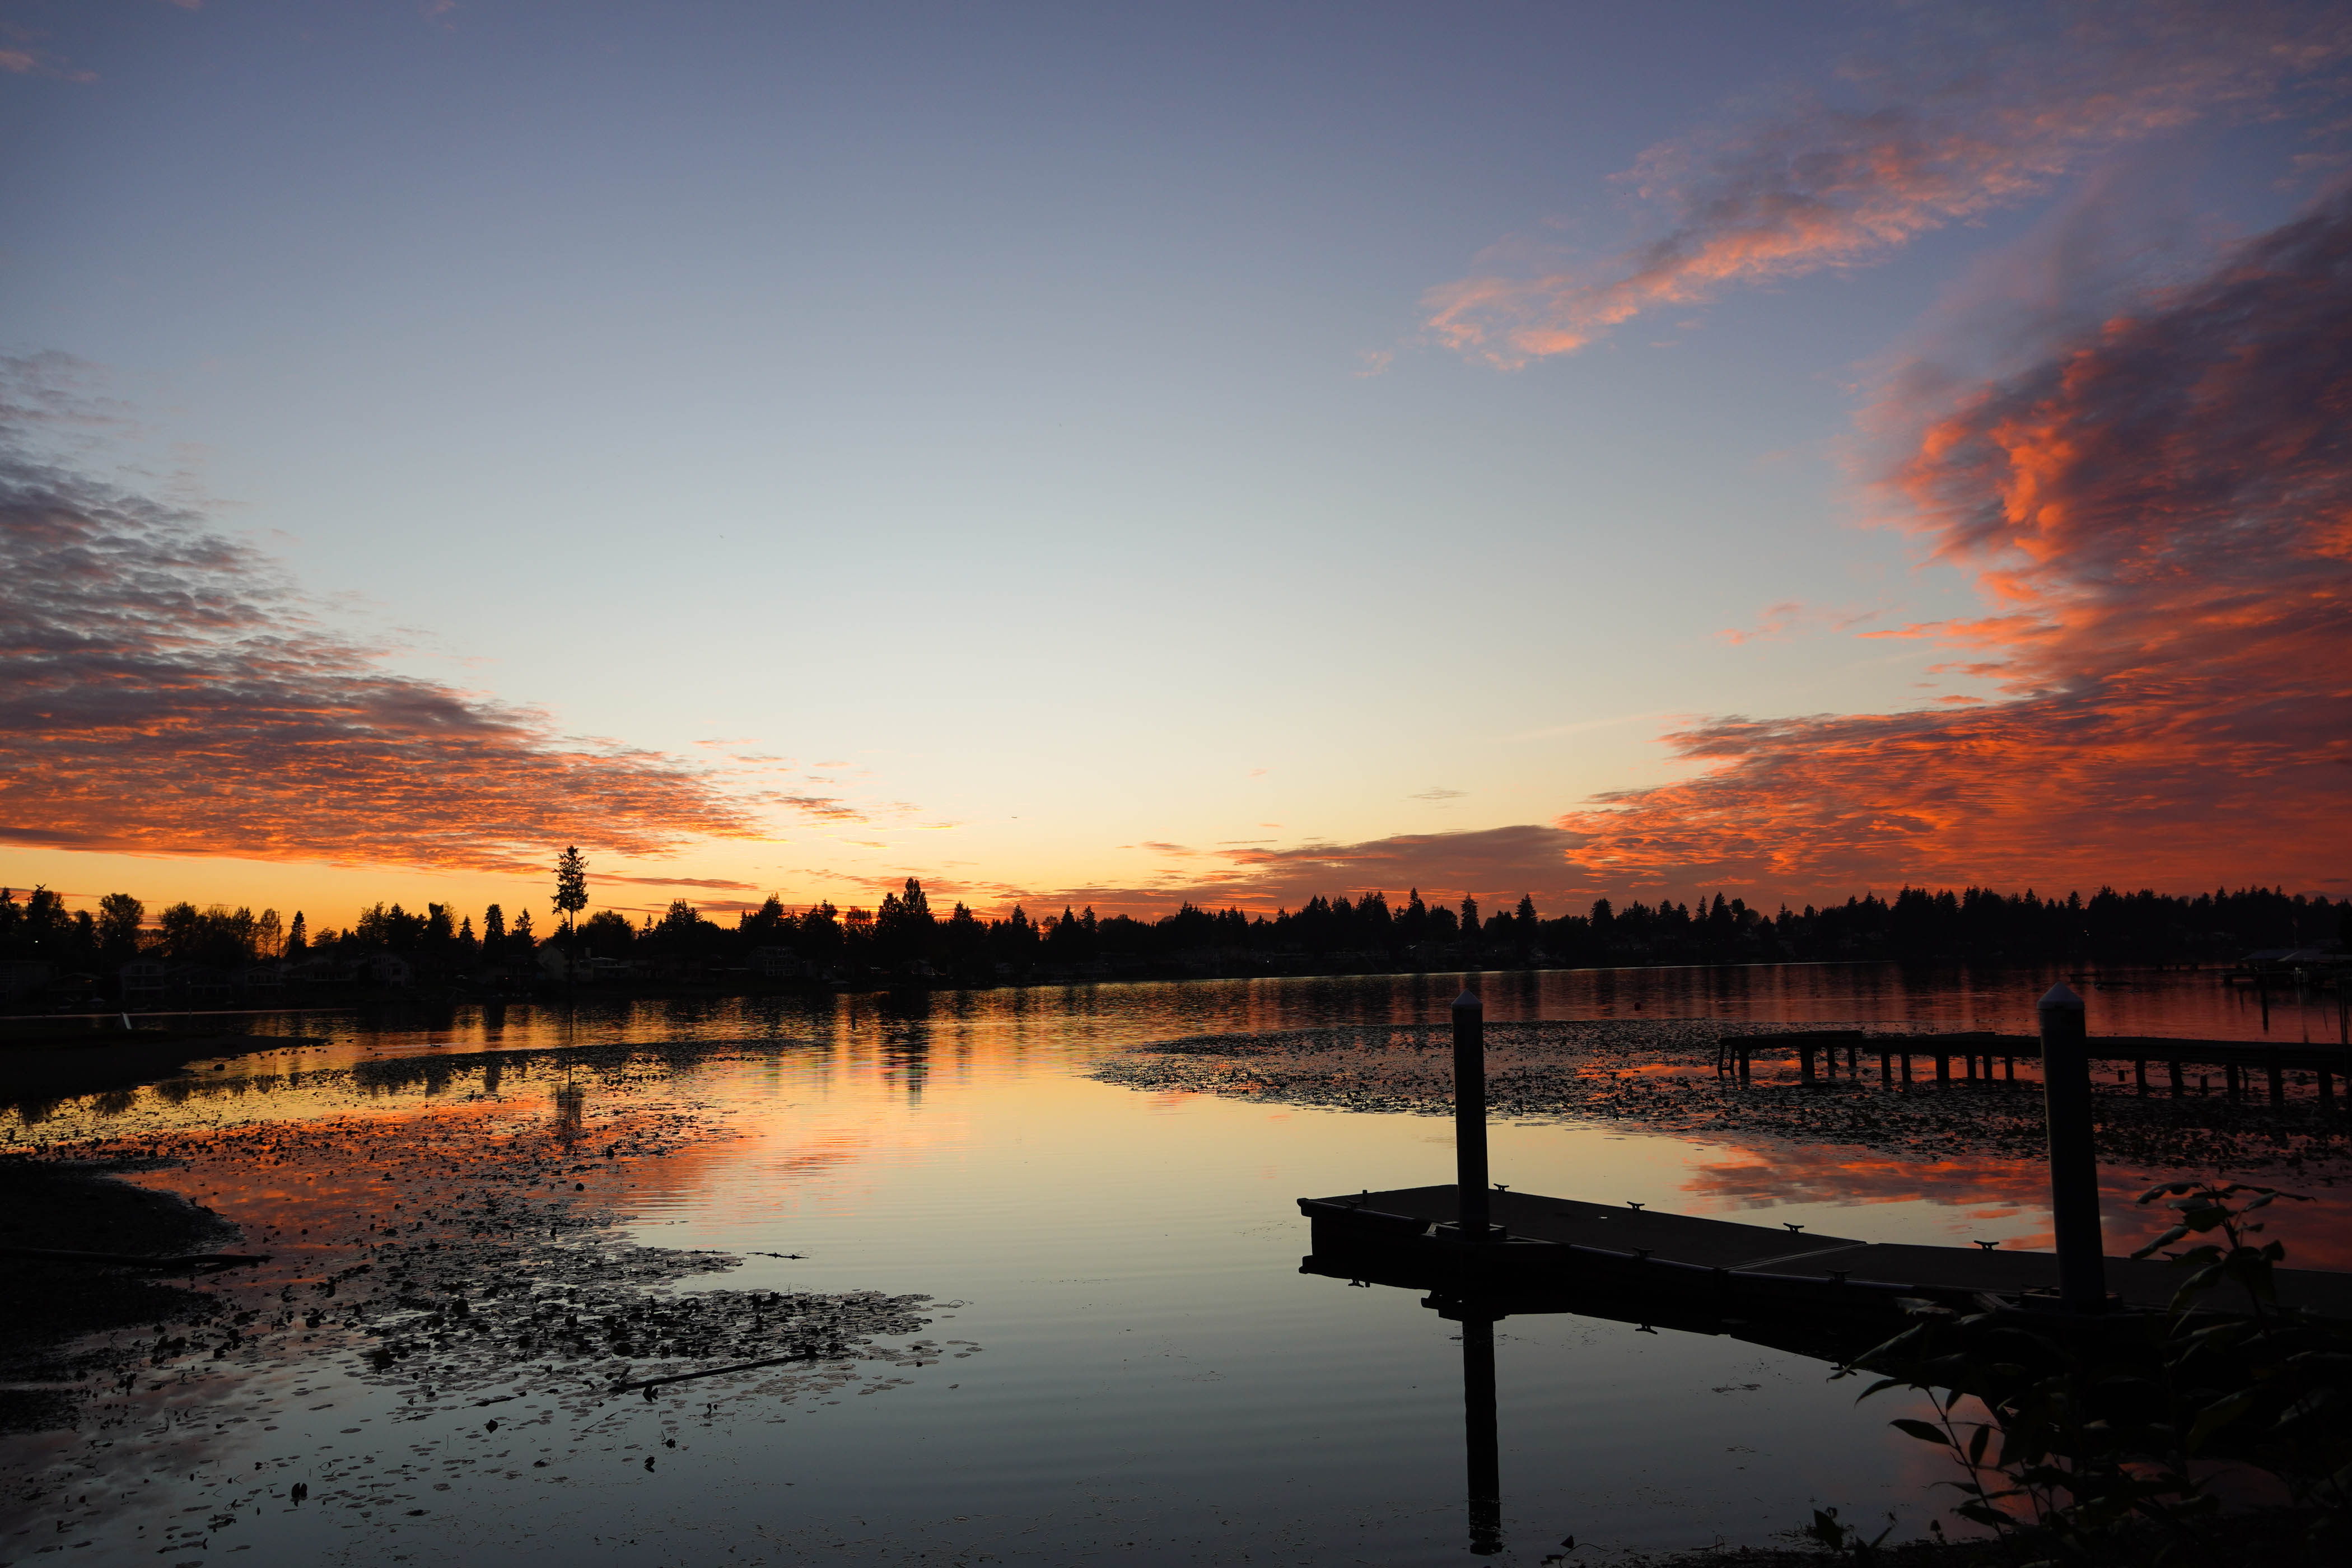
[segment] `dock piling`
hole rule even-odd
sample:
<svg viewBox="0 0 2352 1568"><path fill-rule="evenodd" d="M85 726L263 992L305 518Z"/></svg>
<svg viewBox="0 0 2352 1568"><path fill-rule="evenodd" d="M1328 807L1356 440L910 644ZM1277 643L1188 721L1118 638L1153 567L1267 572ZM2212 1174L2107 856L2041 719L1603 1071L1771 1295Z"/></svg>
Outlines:
<svg viewBox="0 0 2352 1568"><path fill-rule="evenodd" d="M1464 1240L1484 1242L1491 1237L1482 1001L1466 987L1452 1005L1459 1234Z"/></svg>
<svg viewBox="0 0 2352 1568"><path fill-rule="evenodd" d="M2105 1305L2105 1268L2094 1142L2085 1010L2082 999L2062 981L2042 996L2038 1006L2042 1057L2052 1206L2062 1301L2069 1310L2088 1315L2103 1311Z"/></svg>

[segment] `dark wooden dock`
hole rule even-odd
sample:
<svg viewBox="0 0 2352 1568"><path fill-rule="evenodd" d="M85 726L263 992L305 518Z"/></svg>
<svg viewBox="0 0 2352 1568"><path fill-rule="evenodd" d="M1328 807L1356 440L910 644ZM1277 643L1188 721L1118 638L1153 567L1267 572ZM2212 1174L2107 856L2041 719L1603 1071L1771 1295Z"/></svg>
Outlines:
<svg viewBox="0 0 2352 1568"><path fill-rule="evenodd" d="M1677 1296L1687 1309L1741 1317L1768 1312L1831 1312L1840 1317L1897 1317L1912 1303L1974 1310L2000 1305L2029 1310L2055 1301L2059 1266L2055 1253L1865 1241L1786 1225L1764 1226L1499 1190L1489 1194L1489 1219L1503 1237L1482 1245L1455 1239L1460 1190L1449 1184L1298 1201L1313 1233L1308 1271L1454 1295L1491 1296L1514 1311L1560 1310L1531 1304L1544 1299L1635 1291L1644 1297ZM2105 1259L2105 1288L2124 1307L2162 1310L2185 1277L2162 1260ZM2352 1317L2352 1274L2279 1269L2276 1279L2280 1305Z"/></svg>

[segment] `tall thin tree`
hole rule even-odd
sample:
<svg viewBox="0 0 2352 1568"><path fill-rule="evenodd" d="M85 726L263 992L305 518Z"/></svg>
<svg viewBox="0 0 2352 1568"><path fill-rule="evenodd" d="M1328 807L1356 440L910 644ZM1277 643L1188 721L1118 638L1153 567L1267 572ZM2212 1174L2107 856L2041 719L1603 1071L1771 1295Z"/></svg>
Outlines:
<svg viewBox="0 0 2352 1568"><path fill-rule="evenodd" d="M555 866L556 884L553 906L564 918L566 970L570 970L574 954L575 918L586 906L588 900L585 860L576 847L568 847L559 857Z"/></svg>

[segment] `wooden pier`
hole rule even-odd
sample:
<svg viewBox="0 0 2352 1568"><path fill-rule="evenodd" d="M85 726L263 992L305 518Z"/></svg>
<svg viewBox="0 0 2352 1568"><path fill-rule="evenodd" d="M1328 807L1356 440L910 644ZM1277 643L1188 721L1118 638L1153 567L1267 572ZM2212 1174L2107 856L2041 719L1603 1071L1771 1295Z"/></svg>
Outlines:
<svg viewBox="0 0 2352 1568"><path fill-rule="evenodd" d="M2039 1063L2042 1049L2038 1037L1975 1032L1902 1035L1848 1030L1811 1030L1724 1037L1717 1044L1716 1072L1746 1086L1760 1072L1793 1070L1797 1082L1808 1084L1875 1078L1883 1087L1908 1087L1918 1083L2018 1081L2018 1061ZM2131 1070L2136 1094L2183 1098L2211 1093L2215 1076L2229 1100L2253 1098L2259 1081L2270 1104L2284 1105L2290 1099L2287 1074L2304 1074L2321 1110L2336 1110L2339 1079L2344 1081L2346 1109L2352 1109L2352 1047L2331 1044L2228 1041L2158 1037L2108 1036L2088 1038L2085 1061ZM2151 1068L2163 1074L2161 1087L2151 1086Z"/></svg>

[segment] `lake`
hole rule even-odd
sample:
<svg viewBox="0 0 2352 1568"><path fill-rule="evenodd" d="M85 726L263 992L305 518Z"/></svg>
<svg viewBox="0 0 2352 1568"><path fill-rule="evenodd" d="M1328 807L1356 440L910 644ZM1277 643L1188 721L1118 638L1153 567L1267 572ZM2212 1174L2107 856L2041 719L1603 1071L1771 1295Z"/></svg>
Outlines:
<svg viewBox="0 0 2352 1568"><path fill-rule="evenodd" d="M552 1375L433 1388L365 1362L359 1336L299 1322L118 1392L76 1431L6 1438L5 1560L56 1547L73 1562L379 1563L749 1563L803 1561L1425 1563L1467 1555L1461 1342L1415 1294L1304 1275L1299 1196L1452 1180L1446 1121L1131 1089L1090 1078L1093 1065L1133 1044L1210 1033L1443 1020L1464 975L1135 984L761 1001L463 1007L436 1015L271 1014L253 1026L331 1042L234 1058L163 1087L1 1120L9 1146L153 1152L184 1162L135 1178L198 1197L278 1258L267 1303L312 1301L315 1279L421 1231L424 1186L394 1215L383 1169L425 1183L527 1141L553 1152L527 1197L616 1240L741 1257L739 1268L677 1278L677 1291L920 1294L922 1324L825 1379L691 1381L605 1400ZM1885 1395L1861 1407L1822 1363L1731 1341L1569 1316L1526 1316L1496 1327L1504 1561L1604 1561L1620 1552L1769 1542L1824 1506L1908 1537L1948 1507L1935 1455L1886 1427L1907 1406ZM1872 1241L2043 1243L2038 1171L2012 1161L1907 1163L1862 1151L1681 1136L1557 1118L1493 1127L1495 1179L1562 1196L1797 1224ZM1651 1018L2030 1030L2048 971L1915 973L1875 964L1472 975L1491 1019ZM2095 1033L2333 1040L2336 1006L2228 991L2215 974L2119 971L2081 978ZM2298 1262L2352 1256L2352 1230L2327 1202L2293 1215ZM2112 1172L2109 1250L2146 1229Z"/></svg>

